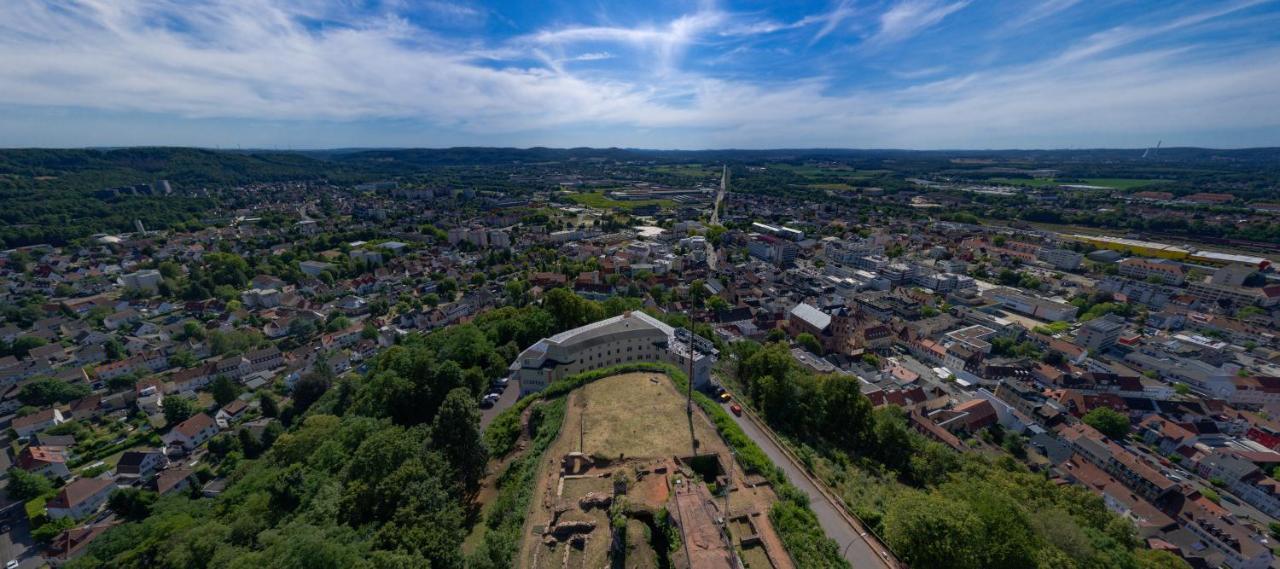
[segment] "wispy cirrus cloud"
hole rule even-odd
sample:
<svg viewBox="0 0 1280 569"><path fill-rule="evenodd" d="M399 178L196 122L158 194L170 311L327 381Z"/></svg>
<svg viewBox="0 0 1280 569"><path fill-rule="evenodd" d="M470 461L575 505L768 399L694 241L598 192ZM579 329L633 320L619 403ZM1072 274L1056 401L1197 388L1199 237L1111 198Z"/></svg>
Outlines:
<svg viewBox="0 0 1280 569"><path fill-rule="evenodd" d="M945 18L969 5L969 0L947 2L942 0L899 0L880 16L878 31L865 42L870 46L878 47L903 41L942 22Z"/></svg>
<svg viewBox="0 0 1280 569"><path fill-rule="evenodd" d="M1008 20L1000 27L1002 33L1024 28L1031 24L1048 18L1065 11L1080 3L1082 0L1041 0L1037 3L1027 6L1018 6L1019 14Z"/></svg>

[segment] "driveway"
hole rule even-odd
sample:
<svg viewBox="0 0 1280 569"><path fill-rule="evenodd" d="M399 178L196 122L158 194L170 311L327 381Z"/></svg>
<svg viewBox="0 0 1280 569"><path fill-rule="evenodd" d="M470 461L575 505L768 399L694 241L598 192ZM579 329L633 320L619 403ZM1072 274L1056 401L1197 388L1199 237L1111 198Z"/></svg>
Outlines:
<svg viewBox="0 0 1280 569"><path fill-rule="evenodd" d="M752 418L749 410L744 409L743 416L730 415L750 438L756 443L775 464L782 468L791 483L810 497L810 505L826 535L838 543L846 560L856 569L893 568L893 564L885 560L878 552L884 550L872 537L861 535L866 532L849 516L843 511L843 506L834 504L831 498L821 491L800 465L795 462L766 431L765 427Z"/></svg>
<svg viewBox="0 0 1280 569"><path fill-rule="evenodd" d="M496 416L506 409L510 407L518 400L520 388L516 382L512 381L507 386L500 398L490 409L481 409L482 416L481 417L480 425L482 432L491 423Z"/></svg>

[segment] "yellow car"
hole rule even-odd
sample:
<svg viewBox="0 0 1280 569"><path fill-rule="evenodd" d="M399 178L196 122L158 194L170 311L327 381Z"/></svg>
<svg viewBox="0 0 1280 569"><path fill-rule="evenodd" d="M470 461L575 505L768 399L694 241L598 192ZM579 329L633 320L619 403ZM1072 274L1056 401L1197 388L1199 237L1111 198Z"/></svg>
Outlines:
<svg viewBox="0 0 1280 569"><path fill-rule="evenodd" d="M720 395L720 399L722 402L726 402L730 401L731 397L730 393L729 392L725 392Z"/></svg>

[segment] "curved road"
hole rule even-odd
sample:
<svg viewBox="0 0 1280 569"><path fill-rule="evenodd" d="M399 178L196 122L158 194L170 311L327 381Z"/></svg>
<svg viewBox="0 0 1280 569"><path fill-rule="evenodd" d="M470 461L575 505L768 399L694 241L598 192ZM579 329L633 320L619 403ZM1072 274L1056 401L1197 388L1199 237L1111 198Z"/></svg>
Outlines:
<svg viewBox="0 0 1280 569"><path fill-rule="evenodd" d="M759 424L749 410L744 408L742 417L729 414L743 430L765 453L775 464L782 468L791 483L810 497L810 505L826 535L838 543L846 560L856 569L886 568L891 569L896 567L891 554L861 527L859 523L843 510L843 506L833 502L836 498L828 496L790 455L784 451L765 426Z"/></svg>

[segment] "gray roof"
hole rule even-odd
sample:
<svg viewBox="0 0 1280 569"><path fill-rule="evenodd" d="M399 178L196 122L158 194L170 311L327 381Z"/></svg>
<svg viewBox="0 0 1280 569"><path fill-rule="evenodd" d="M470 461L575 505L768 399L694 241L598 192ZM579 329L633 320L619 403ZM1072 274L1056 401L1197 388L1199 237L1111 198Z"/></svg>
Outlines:
<svg viewBox="0 0 1280 569"><path fill-rule="evenodd" d="M824 329L830 325L832 319L830 315L806 303L801 303L792 308L790 314L806 322L820 330Z"/></svg>

